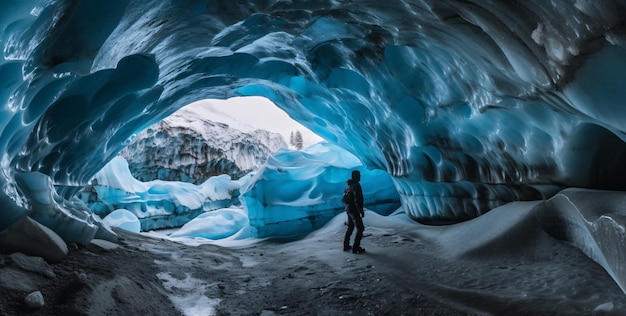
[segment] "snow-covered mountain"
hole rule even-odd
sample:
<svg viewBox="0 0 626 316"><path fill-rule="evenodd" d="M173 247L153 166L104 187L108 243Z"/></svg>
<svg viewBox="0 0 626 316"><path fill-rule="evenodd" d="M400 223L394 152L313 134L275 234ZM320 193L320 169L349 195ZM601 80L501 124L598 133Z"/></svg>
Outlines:
<svg viewBox="0 0 626 316"><path fill-rule="evenodd" d="M191 108L183 108L165 119L138 133L131 144L119 153L129 162L129 167L134 177L142 181L150 181L155 179L199 183L212 176L223 174L227 174L236 179L253 170L261 167L270 155L280 149L288 146L281 134L259 129L251 130L247 127L242 127L235 121L231 119L228 124L215 122L209 119L206 112Z"/></svg>

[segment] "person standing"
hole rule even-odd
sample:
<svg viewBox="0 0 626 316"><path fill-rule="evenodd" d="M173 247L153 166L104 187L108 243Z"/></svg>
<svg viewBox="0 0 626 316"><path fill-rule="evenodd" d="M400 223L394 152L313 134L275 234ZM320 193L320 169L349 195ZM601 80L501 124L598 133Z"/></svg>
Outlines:
<svg viewBox="0 0 626 316"><path fill-rule="evenodd" d="M347 187L344 192L344 197L345 207L348 218L348 227L344 239L344 245L343 250L346 251L352 250L353 253L364 253L366 250L359 245L363 236L364 226L362 218L364 217L363 198L362 189L360 183L360 172L357 170L352 170L351 179L347 180ZM355 227L357 230L354 240L353 246L350 246L350 239Z"/></svg>

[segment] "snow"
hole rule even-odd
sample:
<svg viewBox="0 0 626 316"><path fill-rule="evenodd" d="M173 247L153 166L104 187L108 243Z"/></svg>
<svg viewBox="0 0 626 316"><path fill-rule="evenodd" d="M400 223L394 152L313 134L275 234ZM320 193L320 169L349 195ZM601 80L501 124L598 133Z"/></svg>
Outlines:
<svg viewBox="0 0 626 316"><path fill-rule="evenodd" d="M571 276L569 269L575 267L587 273L594 269L574 247L580 250L603 267L623 291L626 287L622 252L616 250L626 248L626 241L622 233L626 223L622 220L609 229L598 230L594 219L599 209L622 219L626 214L622 206L626 193L575 189L568 189L545 201L515 202L501 206L473 220L452 225L434 226L419 224L412 220L400 209L386 217L368 209L363 219L366 229L364 247L371 253L388 251L381 248L372 248L371 241L373 235L388 242L390 238L401 245L398 251L405 251L415 239L429 244L428 254L452 262L462 262L467 265L471 276L471 269L479 270L483 262L505 266L516 266L518 270L530 269L531 276L521 280L490 271L491 275L480 277L479 289L471 290L475 286L458 285L463 294L457 293L455 297L467 295L496 296L495 301L503 299L519 300L526 296L557 297L564 296L566 300L583 298L596 305L598 310L624 310L626 306L614 306L621 298L615 297L611 299L590 293L577 287L578 279ZM294 242L285 245L283 251L292 253L294 259L314 252L318 256L332 258L340 246L345 226L346 214L342 213L335 216L322 227ZM210 236L216 228L212 225L194 224L193 235L184 227L178 231L163 233L150 232L149 235L172 240L194 246L207 243L228 247L243 248L252 247L264 241L249 235L238 238L215 240L192 238L205 229ZM247 260L243 265L253 267L259 262ZM328 243L328 236L335 236L336 240ZM216 220L229 223L228 217ZM532 293L523 292L527 288L532 288ZM565 198L571 203L560 203ZM444 281L432 281L442 285ZM591 288L602 285L594 283ZM321 239L327 242L320 245ZM225 210L232 213L237 210Z"/></svg>
<svg viewBox="0 0 626 316"><path fill-rule="evenodd" d="M192 103L183 108L196 113L199 116L209 118L214 121L224 123L230 126L231 128L245 132L250 132L261 129L281 134L284 139L288 141L292 132L299 131L303 134L303 146L307 147L323 140L323 139L292 119L282 110L269 100L261 97L235 97L227 100L220 100L216 99L208 100L203 100Z"/></svg>
<svg viewBox="0 0 626 316"><path fill-rule="evenodd" d="M401 209L385 217L368 209L364 221L368 231L374 230L382 235L394 235L399 231L407 232L415 238L426 240L436 246L431 254L447 260L491 260L508 265L517 260L552 261L566 243L579 249L591 259L604 268L617 284L626 292L626 276L621 268L624 261L622 250L626 245L623 232L626 227L626 208L622 207L626 193L575 189L569 189L560 192L551 199L543 201L515 202L501 206L476 219L452 225L432 226L415 223ZM151 235L167 238L191 245L210 243L226 247L245 247L260 242L249 230L241 220L246 214L240 210L228 209L216 211L191 222L179 230L164 234L151 232ZM310 249L315 247L305 243L315 241L322 236L344 229L345 213L341 213L328 220L324 226L314 231L304 238L300 246ZM547 265L541 275L559 276L564 267ZM569 280L558 278L552 281L566 289ZM235 232L245 232L237 236L220 241L219 237L230 237ZM551 292L552 287L537 289L538 293ZM499 290L516 293L517 289L504 287ZM199 238L207 236L206 241ZM612 219L605 223L607 217ZM575 263L585 265L589 263Z"/></svg>
<svg viewBox="0 0 626 316"><path fill-rule="evenodd" d="M222 209L211 212L203 213L184 225L179 229L170 235L173 237L199 237L214 240L224 239L231 236L244 229L248 222L247 212L240 209Z"/></svg>
<svg viewBox="0 0 626 316"><path fill-rule="evenodd" d="M203 293L206 288L211 286L215 286L215 284L207 284L201 280L195 279L187 274L183 280L173 277L167 273L163 272L156 275L163 283L166 290L176 289L179 294L171 296L172 301L184 315L191 316L201 316L199 315L211 316L215 315L215 306L219 304L220 299L206 297Z"/></svg>
<svg viewBox="0 0 626 316"><path fill-rule="evenodd" d="M141 227L140 222L136 215L129 211L124 209L118 209L108 214L102 221L112 227L116 227L124 229L132 232L139 233Z"/></svg>
<svg viewBox="0 0 626 316"><path fill-rule="evenodd" d="M179 227L204 212L222 208L238 204L237 195L242 184L247 178L234 181L227 175L214 176L197 185L185 182L156 180L145 182L140 181L134 178L129 169L128 164L124 158L118 156L113 159L101 170L92 179L94 193L83 191L81 197L93 212L106 218L117 209L124 209L137 218L141 225L141 230L159 229L173 227ZM110 221L116 222L123 219L116 217ZM124 220L129 220L128 216L123 216Z"/></svg>
<svg viewBox="0 0 626 316"><path fill-rule="evenodd" d="M391 215L383 216L367 209L364 219L365 231L363 245L367 250L366 254L358 255L342 252L341 243L345 229L346 214L337 215L321 228L300 239L276 244L253 238L242 239L236 244L205 239L173 237L152 232L147 235L165 238L196 247L200 244L212 244L230 248L240 255L243 266L261 271L267 268L264 257L274 255L282 257L283 275L306 262L306 272L314 276L323 274L318 269L338 270L343 274L353 274L368 282L380 282L378 286L384 287L387 281L397 277L405 281L391 281L397 292L399 284L408 283L448 304L469 312L481 314L501 314L514 313L519 304L528 305L521 310L538 312L559 311L565 314L584 314L581 305L600 313L620 314L626 310L621 291L607 290L606 280L597 279L595 266L574 247L585 248L584 244L571 246L552 237L559 231L548 226L554 221L543 216L554 212L549 201L533 202L514 202L495 209L485 215L464 223L442 226L422 225L411 220L401 209ZM595 203L625 198L624 193L608 198L605 192L582 190L559 193L576 199L586 195L586 200ZM170 286L190 287L184 284L194 282L191 276L176 279L161 277ZM216 305L211 301L200 306L196 303L188 306L205 311L213 311ZM186 293L186 299L179 296L175 300L190 300L203 292L202 287ZM248 256L237 250L250 249L266 253L263 257ZM568 234L572 237L587 233L572 229ZM310 286L314 287L315 279L304 278L301 282L314 282ZM573 209L562 209L557 212L571 213ZM276 292L281 290L274 284ZM531 305L522 302L536 302ZM581 221L576 225L586 225ZM586 238L589 242L595 238Z"/></svg>

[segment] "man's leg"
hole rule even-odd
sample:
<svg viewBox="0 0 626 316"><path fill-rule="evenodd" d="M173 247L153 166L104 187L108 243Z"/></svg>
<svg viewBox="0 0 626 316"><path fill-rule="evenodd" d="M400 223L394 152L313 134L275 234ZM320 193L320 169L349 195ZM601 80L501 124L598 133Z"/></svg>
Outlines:
<svg viewBox="0 0 626 316"><path fill-rule="evenodd" d="M344 251L346 251L350 249L350 239L352 234L355 227L355 225L349 213L347 213L347 222L348 226L344 239Z"/></svg>
<svg viewBox="0 0 626 316"><path fill-rule="evenodd" d="M361 249L360 244L361 240L363 236L364 229L364 225L362 219L359 215L353 215L353 220L357 230L354 243L353 246L353 251L357 251L357 250Z"/></svg>

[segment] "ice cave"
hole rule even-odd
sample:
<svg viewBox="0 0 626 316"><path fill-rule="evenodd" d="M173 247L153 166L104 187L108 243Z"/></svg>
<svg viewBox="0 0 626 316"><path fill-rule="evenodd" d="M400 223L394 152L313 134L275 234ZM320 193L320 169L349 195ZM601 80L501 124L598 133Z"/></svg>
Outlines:
<svg viewBox="0 0 626 316"><path fill-rule="evenodd" d="M245 184L222 178L223 186L241 188L241 200L248 208L251 223L272 235L271 225L284 220L316 217L321 209L339 209L338 198L331 193L341 187L351 168L359 168L384 184L371 192L381 213L389 213L395 202L419 223L442 224L470 220L509 202L548 199L567 187L621 192L626 186L626 0L527 1L380 0L346 1L218 0L116 1L0 0L0 132L1 163L0 170L0 232L28 216L68 241L86 243L95 238L115 240L115 236L76 194L86 185L110 162L123 169L124 162L114 160L136 134L188 104L201 99L225 99L241 96L263 96L328 142L310 152L281 152ZM612 254L625 247L626 208L620 207L574 216L575 208L548 216L558 237L574 239L626 289L625 257ZM225 196L201 187L150 185L122 180L116 197L131 205L135 198L160 200L144 212L189 210L201 206L207 196ZM195 207L161 198L186 195ZM572 228L593 237L577 238L562 231ZM330 162L319 162L316 153L332 157ZM587 240L596 240L598 245L588 246ZM610 218L609 225L595 221ZM347 153L333 154L335 147Z"/></svg>

